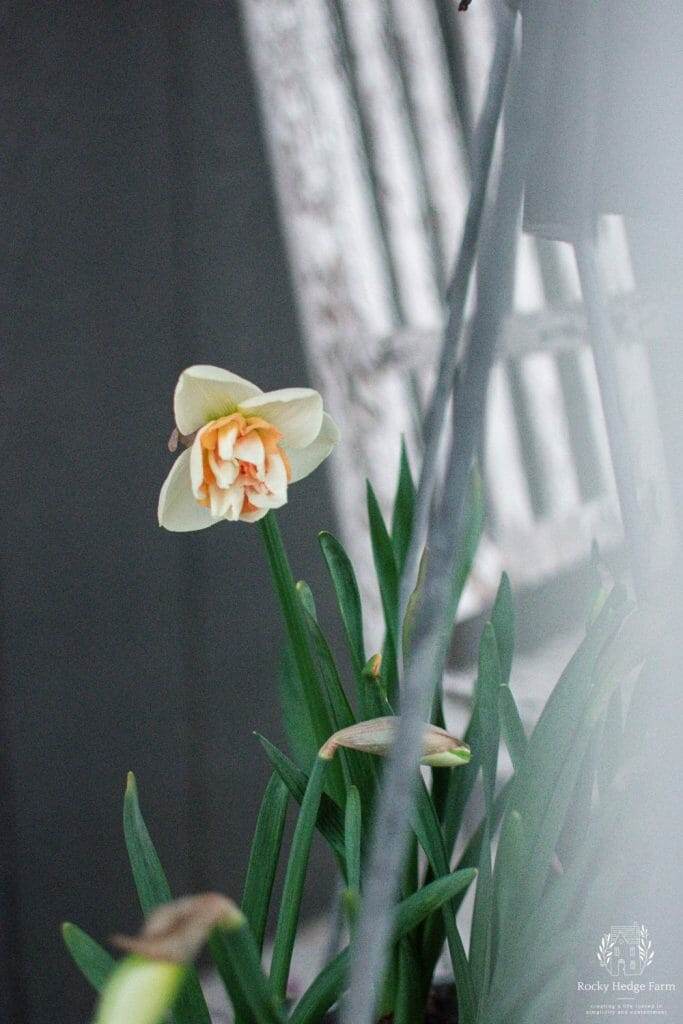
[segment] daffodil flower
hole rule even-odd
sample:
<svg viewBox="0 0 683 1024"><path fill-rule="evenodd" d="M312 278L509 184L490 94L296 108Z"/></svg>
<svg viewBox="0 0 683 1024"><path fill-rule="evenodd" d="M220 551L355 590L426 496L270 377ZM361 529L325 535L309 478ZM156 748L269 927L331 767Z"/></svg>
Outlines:
<svg viewBox="0 0 683 1024"><path fill-rule="evenodd" d="M190 531L203 529L222 520L254 522L287 503L288 485L306 477L329 455L340 437L333 421L324 411L321 394L309 388L290 388L264 393L254 384L228 371L212 366L197 365L186 369L180 376L174 395L174 412L179 435L191 438L191 446L178 457L161 489L158 510L159 524L170 531Z"/></svg>

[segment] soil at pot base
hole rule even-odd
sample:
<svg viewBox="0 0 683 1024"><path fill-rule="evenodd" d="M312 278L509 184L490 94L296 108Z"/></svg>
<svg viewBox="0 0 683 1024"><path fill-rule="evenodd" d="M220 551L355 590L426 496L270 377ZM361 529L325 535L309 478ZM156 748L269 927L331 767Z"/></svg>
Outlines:
<svg viewBox="0 0 683 1024"><path fill-rule="evenodd" d="M430 994L424 1024L457 1024L458 1017L455 990L453 986L448 984L441 984L434 987ZM338 1018L336 1014L326 1016L324 1024L338 1024ZM393 1024L393 1014L380 1019L379 1024Z"/></svg>

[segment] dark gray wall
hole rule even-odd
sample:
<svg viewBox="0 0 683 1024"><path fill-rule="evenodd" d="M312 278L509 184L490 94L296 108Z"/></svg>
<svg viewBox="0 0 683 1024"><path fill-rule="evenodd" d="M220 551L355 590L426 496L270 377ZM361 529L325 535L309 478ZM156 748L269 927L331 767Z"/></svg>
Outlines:
<svg viewBox="0 0 683 1024"><path fill-rule="evenodd" d="M0 947L0 1016L18 1023L57 1024L85 1019L93 999L60 948L59 921L70 918L101 938L138 920L119 823L125 772L137 771L145 813L177 892L211 886L239 895L245 852L266 770L251 729L278 735L274 671L282 633L255 527L222 525L198 535L170 535L155 525L156 497L171 460L164 447L172 425L171 396L178 370L193 361L223 364L267 387L305 382L306 373L235 0L209 4L41 4L24 2L5 6L2 27L2 288L2 449L4 458L0 579L2 781ZM323 478L300 487L281 518L300 573L317 582L322 574L312 526L332 525Z"/></svg>

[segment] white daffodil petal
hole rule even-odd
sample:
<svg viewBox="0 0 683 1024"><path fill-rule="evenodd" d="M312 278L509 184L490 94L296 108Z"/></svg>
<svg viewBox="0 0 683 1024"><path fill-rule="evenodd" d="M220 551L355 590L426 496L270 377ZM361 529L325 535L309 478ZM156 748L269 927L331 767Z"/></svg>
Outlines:
<svg viewBox="0 0 683 1024"><path fill-rule="evenodd" d="M294 483L302 479L314 471L330 454L338 442L339 438L339 432L337 426L328 414L324 413L322 424L319 434L309 446L303 449L284 447L291 466L291 476L290 483Z"/></svg>
<svg viewBox="0 0 683 1024"><path fill-rule="evenodd" d="M239 472L236 460L222 461L216 458L215 452L209 451L208 458L209 465L220 488L229 488L236 480ZM193 479L193 488L194 486L194 477Z"/></svg>
<svg viewBox="0 0 683 1024"><path fill-rule="evenodd" d="M241 521L249 523L253 523L261 519L267 515L269 508L257 509L253 511L243 512L240 516Z"/></svg>
<svg viewBox="0 0 683 1024"><path fill-rule="evenodd" d="M261 391L256 385L230 372L217 367L201 365L196 365L184 370L179 379L175 390L174 401L175 420L180 433L187 435L192 433L211 420L219 418L232 412L245 400L261 395Z"/></svg>
<svg viewBox="0 0 683 1024"><path fill-rule="evenodd" d="M249 501L255 508L264 509L276 509L281 507L287 503L287 495L266 494L262 494L257 492L251 492L249 495Z"/></svg>
<svg viewBox="0 0 683 1024"><path fill-rule="evenodd" d="M199 505L192 492L190 473L190 451L186 450L176 460L161 489L158 507L158 518L160 526L175 532L185 532L203 529L212 525L216 522L207 509Z"/></svg>
<svg viewBox="0 0 683 1024"><path fill-rule="evenodd" d="M282 434L282 444L294 448L304 448L313 442L320 432L323 413L323 405L321 395L312 389L302 388L289 388L262 394L240 402L240 410L247 416L257 415L277 428Z"/></svg>
<svg viewBox="0 0 683 1024"><path fill-rule="evenodd" d="M203 450L200 437L196 437L190 449L190 475L192 491L196 499L201 497L204 480L204 473Z"/></svg>
<svg viewBox="0 0 683 1024"><path fill-rule="evenodd" d="M280 454L275 453L269 457L264 479L266 485L270 492L277 496L286 498L287 485L288 481L284 462Z"/></svg>
<svg viewBox="0 0 683 1024"><path fill-rule="evenodd" d="M253 464L259 473L263 470L265 459L265 451L263 443L257 432L252 432L236 440L234 447L234 457L239 460Z"/></svg>
<svg viewBox="0 0 683 1024"><path fill-rule="evenodd" d="M238 433L237 425L223 426L218 432L218 454L222 460L232 460L234 453L234 446Z"/></svg>

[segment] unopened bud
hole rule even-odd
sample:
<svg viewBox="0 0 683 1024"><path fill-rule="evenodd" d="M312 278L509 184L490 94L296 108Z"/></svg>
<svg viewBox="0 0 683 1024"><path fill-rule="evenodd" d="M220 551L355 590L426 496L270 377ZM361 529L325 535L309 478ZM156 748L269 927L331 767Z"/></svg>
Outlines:
<svg viewBox="0 0 683 1024"><path fill-rule="evenodd" d="M332 758L337 748L341 747L385 757L392 748L398 729L399 719L395 717L382 717L361 722L341 730L330 737L321 750L321 757ZM421 764L437 767L454 767L468 763L470 759L470 748L460 740L437 726L424 724L423 729Z"/></svg>
<svg viewBox="0 0 683 1024"><path fill-rule="evenodd" d="M376 653L367 661L363 669L363 675L367 678L371 679L375 682L380 677L382 665L382 657L381 653Z"/></svg>
<svg viewBox="0 0 683 1024"><path fill-rule="evenodd" d="M177 963L190 963L197 957L213 929L220 926L230 929L239 928L245 920L243 914L231 900L217 893L207 893L180 899L161 906L152 913L137 936L114 936L111 941L118 949L150 959Z"/></svg>
<svg viewBox="0 0 683 1024"><path fill-rule="evenodd" d="M132 956L120 961L109 976L102 991L95 1016L95 1024L156 1024L165 1019L177 996L187 975L187 967L175 963L147 960Z"/></svg>

